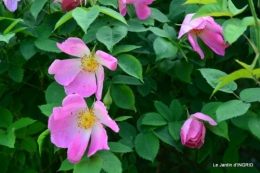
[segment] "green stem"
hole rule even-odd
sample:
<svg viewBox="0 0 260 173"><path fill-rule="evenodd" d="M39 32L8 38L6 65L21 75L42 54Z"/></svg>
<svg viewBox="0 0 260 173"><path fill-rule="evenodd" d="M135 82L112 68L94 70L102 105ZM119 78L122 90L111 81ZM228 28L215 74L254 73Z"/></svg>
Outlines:
<svg viewBox="0 0 260 173"><path fill-rule="evenodd" d="M254 7L253 0L248 0L250 9L254 19L255 23L256 32L257 38L257 43L258 53L260 50L260 37L259 32L260 34L259 29L260 29L259 26L257 15Z"/></svg>

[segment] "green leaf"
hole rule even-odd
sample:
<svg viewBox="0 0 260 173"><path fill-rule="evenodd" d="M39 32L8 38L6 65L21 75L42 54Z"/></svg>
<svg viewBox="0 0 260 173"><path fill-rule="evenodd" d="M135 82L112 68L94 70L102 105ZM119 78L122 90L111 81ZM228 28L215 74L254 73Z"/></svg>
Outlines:
<svg viewBox="0 0 260 173"><path fill-rule="evenodd" d="M95 154L100 157L102 161L102 168L105 172L110 173L121 173L122 171L122 166L120 160L112 153L110 151L102 150L103 151L99 151Z"/></svg>
<svg viewBox="0 0 260 173"><path fill-rule="evenodd" d="M176 37L176 32L174 28L171 26L169 26L166 22L163 26L163 30L167 32L167 33L170 37L170 39L176 39L177 35Z"/></svg>
<svg viewBox="0 0 260 173"><path fill-rule="evenodd" d="M46 125L43 123L39 121L36 121L36 122L28 126L26 133L27 136L35 134L41 131L46 128Z"/></svg>
<svg viewBox="0 0 260 173"><path fill-rule="evenodd" d="M139 79L143 82L142 70L142 66L138 59L137 59L133 56L129 54L122 54L117 57L119 67L125 72L130 75Z"/></svg>
<svg viewBox="0 0 260 173"><path fill-rule="evenodd" d="M109 142L108 145L110 149L111 152L120 153L125 153L132 152L132 149L129 147L120 143L116 142Z"/></svg>
<svg viewBox="0 0 260 173"><path fill-rule="evenodd" d="M61 50L59 49L58 48L56 45L57 42L46 38L41 38L37 39L34 43L37 48L42 50L44 51L57 53L61 53Z"/></svg>
<svg viewBox="0 0 260 173"><path fill-rule="evenodd" d="M185 82L189 83L191 82L191 78L190 76L192 72L193 68L193 64L189 62L185 61L177 61L175 65L175 68L174 68L176 76L181 80ZM186 70L183 70L184 69Z"/></svg>
<svg viewBox="0 0 260 173"><path fill-rule="evenodd" d="M246 113L250 106L250 104L248 103L243 103L243 101L239 100L231 100L229 101L224 103L219 106L216 112L217 120L217 122L220 122L234 117L242 115Z"/></svg>
<svg viewBox="0 0 260 173"><path fill-rule="evenodd" d="M204 69L199 69L199 70L204 78L205 78L208 84L214 88L218 88L216 87L219 86L219 82L216 82L220 77L227 76L227 74L219 70L207 68L202 68ZM219 89L219 90L224 92L231 93L238 88L237 87L237 86L235 82L231 82L231 83L227 85L222 88Z"/></svg>
<svg viewBox="0 0 260 173"><path fill-rule="evenodd" d="M257 115L249 110L250 111L247 111L244 115L237 117L231 119L231 122L236 126L241 129L246 130L248 130L249 132L248 122L251 117L256 116L257 116Z"/></svg>
<svg viewBox="0 0 260 173"><path fill-rule="evenodd" d="M169 123L169 124L168 126L170 135L172 136L175 141L178 141L180 138L180 131L183 124L183 122L177 121L178 122L173 122Z"/></svg>
<svg viewBox="0 0 260 173"><path fill-rule="evenodd" d="M119 135L119 136L123 138L128 138L126 139L130 138L130 140L135 138L136 134L136 130L135 127L130 124L126 122L121 122L119 125L119 130L120 128Z"/></svg>
<svg viewBox="0 0 260 173"><path fill-rule="evenodd" d="M1 173L8 173L8 169L10 162L10 160L7 154L5 153L0 153L0 161ZM0 142L2 139L1 137L1 139Z"/></svg>
<svg viewBox="0 0 260 173"><path fill-rule="evenodd" d="M138 48L141 48L141 46L131 45L118 45L120 46L116 46L113 50L112 54L113 56L117 55L121 53L129 52Z"/></svg>
<svg viewBox="0 0 260 173"><path fill-rule="evenodd" d="M102 164L102 160L99 156L95 155L94 156L90 158L86 157L83 157L80 162L74 165L74 168L73 173L81 173L86 172L87 169L87 172L92 173L99 173L101 170Z"/></svg>
<svg viewBox="0 0 260 173"><path fill-rule="evenodd" d="M255 135L259 140L260 138L260 132L259 134L260 130L260 117L251 117L248 122L248 126L252 134Z"/></svg>
<svg viewBox="0 0 260 173"><path fill-rule="evenodd" d="M35 141L32 137L28 136L26 137L21 141L21 145L26 151L31 152L36 152L36 150L37 146Z"/></svg>
<svg viewBox="0 0 260 173"><path fill-rule="evenodd" d="M74 164L69 162L68 159L65 159L61 164L61 165L58 171L68 171L73 169L74 168Z"/></svg>
<svg viewBox="0 0 260 173"><path fill-rule="evenodd" d="M180 119L183 113L183 109L181 103L180 104L179 100L176 99L172 100L172 101L170 105L170 109L173 115L173 120L175 120L175 121Z"/></svg>
<svg viewBox="0 0 260 173"><path fill-rule="evenodd" d="M166 15L157 9L155 8L149 8L151 9L151 13L150 17L162 23L169 22L169 20Z"/></svg>
<svg viewBox="0 0 260 173"><path fill-rule="evenodd" d="M154 131L155 135L159 138L164 142L174 147L179 151L183 150L182 149L180 145L175 141L169 132L168 127L169 126L165 126L161 127L157 129Z"/></svg>
<svg viewBox="0 0 260 173"><path fill-rule="evenodd" d="M72 18L72 11L65 13L65 15L63 15L55 25L54 31L55 30L65 23L66 22Z"/></svg>
<svg viewBox="0 0 260 173"><path fill-rule="evenodd" d="M16 130L20 129L24 127L26 127L31 124L35 122L37 120L34 120L30 118L26 117L27 118L20 118L20 119L16 121L8 127L8 130L12 130L10 129Z"/></svg>
<svg viewBox="0 0 260 173"><path fill-rule="evenodd" d="M47 136L50 134L50 130L48 129L45 130L45 131L40 134L37 140L37 141L39 148L39 154L41 155L43 148L43 144L44 140L46 137Z"/></svg>
<svg viewBox="0 0 260 173"><path fill-rule="evenodd" d="M148 30L149 30L155 34L156 35L160 37L170 38L172 36L168 35L170 34L166 32L166 31L156 27L149 27Z"/></svg>
<svg viewBox="0 0 260 173"><path fill-rule="evenodd" d="M37 50L33 42L34 41L25 41L23 42L22 42L20 46L20 50L23 56L26 60L29 60L37 51Z"/></svg>
<svg viewBox="0 0 260 173"><path fill-rule="evenodd" d="M118 107L131 110L136 110L135 105L135 98L133 93L130 87L126 86L128 85L121 84L121 85L114 86L113 84L111 87L111 95L113 99L113 100Z"/></svg>
<svg viewBox="0 0 260 173"><path fill-rule="evenodd" d="M219 136L221 136L227 139L228 140L229 140L228 131L228 127L226 122L224 121L223 121L219 123L215 126L212 126L208 124L206 124L207 128L215 134Z"/></svg>
<svg viewBox="0 0 260 173"><path fill-rule="evenodd" d="M239 93L241 94L239 95L242 100L246 102L253 102L260 101L260 88L248 88L243 90Z"/></svg>
<svg viewBox="0 0 260 173"><path fill-rule="evenodd" d="M121 40L127 35L127 28L124 26L116 26L112 28L111 28L108 26L103 26L97 31L96 36L97 39L104 44L105 44L108 50L112 50L113 46Z"/></svg>
<svg viewBox="0 0 260 173"><path fill-rule="evenodd" d="M20 67L13 65L11 65L8 70L9 73L11 77L14 81L19 83L23 81L22 80L24 75L24 70Z"/></svg>
<svg viewBox="0 0 260 173"><path fill-rule="evenodd" d="M19 164L24 165L26 160L26 156L24 151L19 151L17 154L17 160L21 163Z"/></svg>
<svg viewBox="0 0 260 173"><path fill-rule="evenodd" d="M162 117L163 117L169 122L173 121L173 115L172 111L167 107L169 106L167 106L161 102L157 101L156 102L155 100L154 105L156 109Z"/></svg>
<svg viewBox="0 0 260 173"><path fill-rule="evenodd" d="M0 127L8 128L12 123L13 119L13 116L9 110L5 108L0 108Z"/></svg>
<svg viewBox="0 0 260 173"><path fill-rule="evenodd" d="M118 7L118 1L116 0L98 0L100 3L101 4L105 6L111 6L115 8L116 10Z"/></svg>
<svg viewBox="0 0 260 173"><path fill-rule="evenodd" d="M231 0L228 0L228 6L229 10L233 15L234 16L239 14L243 12L244 12L248 5L245 6L241 9L237 9Z"/></svg>
<svg viewBox="0 0 260 173"><path fill-rule="evenodd" d="M47 1L48 0L34 0L30 8L30 11L32 15L35 19L36 20L38 15L44 6Z"/></svg>
<svg viewBox="0 0 260 173"><path fill-rule="evenodd" d="M225 41L226 40L231 44L233 43L246 31L247 27L248 26L237 26L234 24L228 24L227 26L223 28L223 33L225 37Z"/></svg>
<svg viewBox="0 0 260 173"><path fill-rule="evenodd" d="M5 35L0 35L0 41L5 41L3 42L9 43L9 40L16 34L12 33L9 33Z"/></svg>
<svg viewBox="0 0 260 173"><path fill-rule="evenodd" d="M122 75L115 75L114 77L113 75L112 82L115 84L121 84L136 85L142 85L142 83L136 78L130 76Z"/></svg>
<svg viewBox="0 0 260 173"><path fill-rule="evenodd" d="M211 4L207 4L202 6L196 13L192 18L193 19L200 17L209 16L213 16L217 17L224 16L232 17L234 15L230 12L229 12L227 8L223 8L218 4L215 3Z"/></svg>
<svg viewBox="0 0 260 173"><path fill-rule="evenodd" d="M146 32L147 30L148 29L144 27L143 24L138 21L131 19L127 21L128 27L128 31L133 32Z"/></svg>
<svg viewBox="0 0 260 173"><path fill-rule="evenodd" d="M193 4L195 3L198 4L196 3L200 4L204 4L217 3L217 0L188 0L183 4Z"/></svg>
<svg viewBox="0 0 260 173"><path fill-rule="evenodd" d="M49 103L51 104L47 104L39 106L40 109L42 113L48 117L52 114L54 106L55 107L61 106L61 104L59 103Z"/></svg>
<svg viewBox="0 0 260 173"><path fill-rule="evenodd" d="M19 22L24 21L21 19L16 19L4 30L3 34L5 35L9 33Z"/></svg>
<svg viewBox="0 0 260 173"><path fill-rule="evenodd" d="M0 141L0 145L6 146L10 148L14 148L15 140L15 136L13 130L8 130L8 132L2 131L0 128L0 139L1 139Z"/></svg>
<svg viewBox="0 0 260 173"><path fill-rule="evenodd" d="M156 113L146 113L144 116L144 117L141 122L141 124L145 125L160 126L167 124L167 122L160 114Z"/></svg>
<svg viewBox="0 0 260 173"><path fill-rule="evenodd" d="M169 41L163 38L159 37L157 38L156 38L153 44L153 47L155 51L156 55L156 61L158 61L165 58L170 58L174 57L177 53L178 52L178 48Z"/></svg>
<svg viewBox="0 0 260 173"><path fill-rule="evenodd" d="M82 7L78 7L72 11L72 15L75 20L77 23L82 29L86 34L87 32L87 30L91 23L98 17L99 13L99 8L98 6L95 6L91 7L89 11L85 11L88 10Z"/></svg>
<svg viewBox="0 0 260 173"><path fill-rule="evenodd" d="M121 121L124 121L128 119L133 118L132 116L121 116L116 118L113 120L119 122Z"/></svg>
<svg viewBox="0 0 260 173"><path fill-rule="evenodd" d="M111 17L124 23L127 24L127 23L122 15L115 11L109 8L105 7L99 6L99 9L101 13L108 15Z"/></svg>
<svg viewBox="0 0 260 173"><path fill-rule="evenodd" d="M239 156L237 147L230 145L226 150L223 157L223 163L232 163L230 164L237 163L239 160Z"/></svg>
<svg viewBox="0 0 260 173"><path fill-rule="evenodd" d="M58 104L59 102L61 106L62 101L66 96L66 94L64 90L63 86L62 86L55 82L54 82L50 84L47 89L45 94L46 100L47 103L49 104L53 103ZM46 113L46 110L45 111Z"/></svg>
<svg viewBox="0 0 260 173"><path fill-rule="evenodd" d="M138 155L143 158L149 160L153 162L159 150L159 141L155 134L153 132L149 132L147 133L140 133L136 136L135 141L135 148Z"/></svg>
<svg viewBox="0 0 260 173"><path fill-rule="evenodd" d="M198 155L197 162L200 163L204 160L205 160L205 159L210 153L212 149L212 143L210 139L211 138L206 138L205 142L201 148L199 150Z"/></svg>
<svg viewBox="0 0 260 173"><path fill-rule="evenodd" d="M206 104L202 107L202 108L201 112L211 117L215 115L216 111L218 108L222 103L223 102L210 102Z"/></svg>

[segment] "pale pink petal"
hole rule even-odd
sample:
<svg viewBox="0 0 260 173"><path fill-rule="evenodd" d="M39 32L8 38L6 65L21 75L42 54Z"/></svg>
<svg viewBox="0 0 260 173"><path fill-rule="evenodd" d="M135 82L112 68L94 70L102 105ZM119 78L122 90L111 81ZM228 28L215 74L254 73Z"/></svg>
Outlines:
<svg viewBox="0 0 260 173"><path fill-rule="evenodd" d="M117 59L114 57L108 54L107 53L100 50L99 50L96 52L95 59L98 60L96 61L109 69L114 71L117 67Z"/></svg>
<svg viewBox="0 0 260 173"><path fill-rule="evenodd" d="M213 125L214 126L218 124L210 117L202 113L198 112L196 113L191 115L191 117L195 117L196 119L203 120L209 122L209 124Z"/></svg>
<svg viewBox="0 0 260 173"><path fill-rule="evenodd" d="M48 73L51 74L55 74L55 76L54 77L57 82L62 85L68 85L70 82L74 80L77 75L80 71L80 60L78 59L69 59L65 60L55 60L51 65L48 70Z"/></svg>
<svg viewBox="0 0 260 173"><path fill-rule="evenodd" d="M97 117L99 122L107 126L113 130L113 131L118 132L119 130L119 128L115 121L112 120L109 116L105 106L104 105L101 101L96 101L94 104L94 113L96 117Z"/></svg>
<svg viewBox="0 0 260 173"><path fill-rule="evenodd" d="M102 96L103 85L104 79L104 70L102 66L99 66L95 74L96 74L97 84L97 90L95 94L97 99L98 102L101 98Z"/></svg>
<svg viewBox="0 0 260 173"><path fill-rule="evenodd" d="M181 128L180 134L181 138L181 141L183 145L188 141L187 136L187 135L189 131L190 125L192 122L193 121L195 121L191 118L190 118L186 120Z"/></svg>
<svg viewBox="0 0 260 173"><path fill-rule="evenodd" d="M51 135L51 141L58 147L63 148L67 148L69 145L73 140L77 134L79 129L77 126L76 120L76 116L68 116L65 118L57 120L55 120L53 115L51 115L48 121L48 128L50 129Z"/></svg>
<svg viewBox="0 0 260 173"><path fill-rule="evenodd" d="M66 94L71 94L75 93L80 95L83 97L88 97L95 93L97 89L96 79L95 77L95 73L84 72L80 72L76 77L69 85L65 86L65 90Z"/></svg>
<svg viewBox="0 0 260 173"><path fill-rule="evenodd" d="M118 0L119 11L122 16L125 16L127 11L126 4L122 1L124 0Z"/></svg>
<svg viewBox="0 0 260 173"><path fill-rule="evenodd" d="M86 150L89 140L91 132L91 130L81 130L75 137L73 141L72 141L68 147L67 156L68 154L68 160L72 163L76 163L80 161L82 157Z"/></svg>
<svg viewBox="0 0 260 173"><path fill-rule="evenodd" d="M3 0L6 7L9 11L13 12L17 9L18 5L18 1L20 0Z"/></svg>
<svg viewBox="0 0 260 173"><path fill-rule="evenodd" d="M138 2L136 1L141 1L139 0L123 0L121 1L127 4L132 4Z"/></svg>
<svg viewBox="0 0 260 173"><path fill-rule="evenodd" d="M203 125L204 127L203 123L196 119L195 119L191 122L188 133L187 134L186 140L189 140L198 138L198 134L202 133L200 131L202 127Z"/></svg>
<svg viewBox="0 0 260 173"><path fill-rule="evenodd" d="M179 38L180 38L185 34L194 29L203 29L206 25L206 20L203 18L197 18L193 20L190 19L192 18L194 14L189 14L187 15L186 15L184 20L181 26L180 31L178 37Z"/></svg>
<svg viewBox="0 0 260 173"><path fill-rule="evenodd" d="M204 30L201 34L197 35L202 39L204 43L210 47L214 52L220 55L224 56L225 52L225 48L226 48L230 45L226 43L225 43L223 39L222 35L219 34L211 31L209 30L204 29Z"/></svg>
<svg viewBox="0 0 260 173"><path fill-rule="evenodd" d="M89 157L94 154L99 150L109 150L109 148L107 144L108 140L107 134L105 129L103 127L99 122L96 122L92 127L91 142L88 153L88 157Z"/></svg>
<svg viewBox="0 0 260 173"><path fill-rule="evenodd" d="M222 35L222 27L218 24L216 23L212 17L208 16L206 17L205 17L207 21L205 28L205 29L210 30L213 32L217 33L221 35Z"/></svg>
<svg viewBox="0 0 260 173"><path fill-rule="evenodd" d="M149 17L151 13L151 9L149 8L147 4L140 3L139 1L135 3L134 4L136 10L137 16L138 18L143 20Z"/></svg>
<svg viewBox="0 0 260 173"><path fill-rule="evenodd" d="M200 148L201 148L204 143L204 141L206 130L204 125L202 128L202 130L201 139L199 141L197 145L198 150Z"/></svg>
<svg viewBox="0 0 260 173"><path fill-rule="evenodd" d="M197 37L194 33L189 32L188 35L188 39L194 50L194 51L198 52L202 60L203 58L204 60L204 54L202 50L201 49L198 44L197 40L196 36Z"/></svg>
<svg viewBox="0 0 260 173"><path fill-rule="evenodd" d="M83 57L84 55L88 55L90 54L90 50L89 49L81 39L73 37L71 37L69 38L60 44L61 43L57 43L58 48L62 51L70 55L78 57Z"/></svg>
<svg viewBox="0 0 260 173"><path fill-rule="evenodd" d="M73 95L69 95L66 97L65 98L62 103L63 107L67 106L72 107L77 107L79 109L84 108L86 107L86 103L82 96L77 94L71 94Z"/></svg>

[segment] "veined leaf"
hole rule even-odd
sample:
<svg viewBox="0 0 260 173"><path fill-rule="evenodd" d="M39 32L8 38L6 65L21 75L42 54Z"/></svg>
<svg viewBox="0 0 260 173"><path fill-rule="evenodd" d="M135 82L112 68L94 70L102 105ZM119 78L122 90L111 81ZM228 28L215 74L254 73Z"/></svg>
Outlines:
<svg viewBox="0 0 260 173"><path fill-rule="evenodd" d="M123 16L117 12L109 8L105 7L99 6L99 9L101 13L111 16L111 17L116 19L126 24L127 26L127 23Z"/></svg>
<svg viewBox="0 0 260 173"><path fill-rule="evenodd" d="M56 24L54 30L56 30L58 28L66 22L72 18L72 11L71 11L69 12L68 12L60 18L60 19Z"/></svg>
<svg viewBox="0 0 260 173"><path fill-rule="evenodd" d="M237 9L231 0L228 0L228 6L229 10L234 16L239 14L243 12L247 7L249 5L247 5L241 9Z"/></svg>
<svg viewBox="0 0 260 173"><path fill-rule="evenodd" d="M192 4L196 3L197 4L204 4L217 3L217 1L215 0L188 0L183 4Z"/></svg>

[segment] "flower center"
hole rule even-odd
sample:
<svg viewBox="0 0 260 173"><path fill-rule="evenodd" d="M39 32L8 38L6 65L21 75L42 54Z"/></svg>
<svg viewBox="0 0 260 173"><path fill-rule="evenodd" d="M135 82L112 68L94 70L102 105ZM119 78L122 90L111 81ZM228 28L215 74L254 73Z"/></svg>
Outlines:
<svg viewBox="0 0 260 173"><path fill-rule="evenodd" d="M203 32L203 29L194 29L190 32L192 32L197 35Z"/></svg>
<svg viewBox="0 0 260 173"><path fill-rule="evenodd" d="M77 118L77 124L79 128L81 128L86 129L86 130L91 128L96 121L97 119L95 115L94 116L94 112L93 109L88 109L90 110L84 110L80 112Z"/></svg>
<svg viewBox="0 0 260 173"><path fill-rule="evenodd" d="M91 72L95 72L98 67L99 63L93 58L92 53L88 56L86 56L86 55L81 58L81 69L84 71Z"/></svg>

